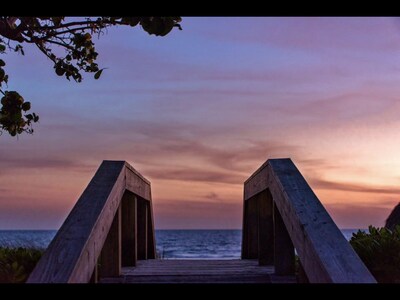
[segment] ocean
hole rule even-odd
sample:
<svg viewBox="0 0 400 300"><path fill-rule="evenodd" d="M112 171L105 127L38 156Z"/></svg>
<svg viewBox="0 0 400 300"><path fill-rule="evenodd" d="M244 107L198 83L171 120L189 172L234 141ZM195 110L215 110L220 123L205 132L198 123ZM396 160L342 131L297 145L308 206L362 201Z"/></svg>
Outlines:
<svg viewBox="0 0 400 300"><path fill-rule="evenodd" d="M242 230L156 230L156 241L157 253L164 259L240 259ZM0 230L0 247L25 247L45 249L56 234L56 230ZM359 229L343 229L342 233L348 241L354 232Z"/></svg>

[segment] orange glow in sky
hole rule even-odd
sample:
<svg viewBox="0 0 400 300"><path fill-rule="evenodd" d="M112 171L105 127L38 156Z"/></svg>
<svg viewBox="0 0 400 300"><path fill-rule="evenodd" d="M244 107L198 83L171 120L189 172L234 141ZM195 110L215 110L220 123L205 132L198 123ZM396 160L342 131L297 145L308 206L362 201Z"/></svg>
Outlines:
<svg viewBox="0 0 400 300"><path fill-rule="evenodd" d="M183 31L175 31L164 38L150 37L141 31L121 28L112 29L97 42L100 64L107 68L98 82L87 76L81 84L66 81L56 76L49 61L35 49L27 47L25 58L13 54L7 55L7 70L10 75L10 90L16 89L32 102L34 111L42 117L33 136L22 136L17 140L4 134L0 138L0 229L55 229L59 227L104 159L126 160L151 181L156 228L241 228L243 183L267 158L291 157L340 228L365 228L370 224L382 226L390 211L400 200L400 24L396 18L183 18Z"/></svg>

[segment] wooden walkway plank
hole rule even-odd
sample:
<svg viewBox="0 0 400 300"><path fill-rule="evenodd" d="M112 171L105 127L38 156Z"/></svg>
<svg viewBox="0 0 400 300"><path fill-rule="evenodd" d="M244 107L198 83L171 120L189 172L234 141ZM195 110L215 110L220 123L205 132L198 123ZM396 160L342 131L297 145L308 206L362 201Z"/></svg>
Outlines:
<svg viewBox="0 0 400 300"><path fill-rule="evenodd" d="M128 267L122 268L122 276L110 278L102 278L100 283L146 283L150 284L189 283L280 283L296 283L295 276L275 276L273 266L259 266L257 260L181 260L170 259L172 260L155 260L137 261L137 267Z"/></svg>

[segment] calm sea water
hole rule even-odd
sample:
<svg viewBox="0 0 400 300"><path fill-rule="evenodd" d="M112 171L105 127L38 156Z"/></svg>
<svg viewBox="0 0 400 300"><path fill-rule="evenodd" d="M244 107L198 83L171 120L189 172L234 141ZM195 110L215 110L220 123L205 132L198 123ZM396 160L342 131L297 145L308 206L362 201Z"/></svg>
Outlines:
<svg viewBox="0 0 400 300"><path fill-rule="evenodd" d="M239 258L241 249L241 240L242 234L241 230L156 230L156 239L157 251L162 258L167 259L227 259ZM56 230L0 230L0 247L29 247L45 249L56 234ZM359 229L345 229L341 231L348 241L354 232Z"/></svg>

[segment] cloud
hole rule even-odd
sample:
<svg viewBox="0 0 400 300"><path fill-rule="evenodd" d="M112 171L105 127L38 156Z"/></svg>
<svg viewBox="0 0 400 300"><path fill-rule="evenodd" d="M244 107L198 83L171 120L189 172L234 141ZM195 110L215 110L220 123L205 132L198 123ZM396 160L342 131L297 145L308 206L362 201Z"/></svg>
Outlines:
<svg viewBox="0 0 400 300"><path fill-rule="evenodd" d="M369 225L379 226L380 227L384 226L384 223L391 211L391 208L383 207L377 205L371 204L366 206L358 205L354 205L350 203L348 204L337 204L333 205L327 204L325 206L332 217L336 224L339 224L340 228L368 228Z"/></svg>
<svg viewBox="0 0 400 300"><path fill-rule="evenodd" d="M0 168L2 171L2 173L7 170L24 169L64 169L73 170L81 172L85 172L89 170L92 170L93 166L89 164L71 159L48 158L38 157L24 157L17 154L10 153L8 154L0 153Z"/></svg>
<svg viewBox="0 0 400 300"><path fill-rule="evenodd" d="M169 139L159 148L153 148L151 149L157 153L151 153L151 155L158 154L165 157L165 156L178 153L182 157L189 156L195 159L200 159L220 168L231 171L233 170L240 171L248 170L249 166L256 162L263 163L263 159L278 155L282 155L282 153L295 152L298 148L297 146L289 145L284 143L273 141L267 141L263 142L259 141L253 141L246 143L242 143L236 147L223 147L215 145L211 146L204 143L189 139L184 140L179 138L176 139Z"/></svg>
<svg viewBox="0 0 400 300"><path fill-rule="evenodd" d="M371 170L355 170L377 152L375 137L391 136L392 141L398 140L396 135L389 134L385 123L398 120L399 64L400 41L398 31L389 19L283 18L186 18L188 31L174 32L165 39L151 38L140 30L131 35L131 28L110 30L110 34L97 43L101 66L109 67L98 82L87 76L81 85L56 77L49 61L33 48L22 58L12 54L6 59L10 70L10 89L19 88L32 102L34 111L41 115L41 123L35 126L35 135L31 137L22 136L19 141L1 135L0 170L3 181L2 193L17 198L35 193L44 202L56 199L62 204L78 197L102 159L125 159L162 187L155 192L167 198L158 207L163 224L185 225L193 215L201 228L201 215L213 214L207 221L241 222L240 205L243 181L268 158L291 157L315 189L332 191L337 190L350 197L344 201L362 202L364 196L355 193L369 193L373 196L395 198L400 191L398 187L335 182L323 178L338 178L339 172L348 172L346 177L358 182L369 176L368 182L382 174L381 168L371 179ZM391 163L390 152L382 146L379 154ZM207 202L230 202L234 206L212 205ZM185 195L179 195L176 186L185 186ZM386 176L399 176L392 167ZM355 149L362 146L364 151L355 157ZM377 123L382 125L382 131L375 131ZM385 146L392 149L398 146L394 143ZM29 209L34 214L43 208ZM354 160L354 166L348 167L349 160ZM187 201L175 202L183 196ZM354 214L358 209L349 207ZM45 63L47 67L37 68Z"/></svg>
<svg viewBox="0 0 400 300"><path fill-rule="evenodd" d="M165 229L179 229L183 228L188 229L194 228L209 229L218 229L241 228L242 222L242 211L243 205L242 201L232 202L221 202L217 201L211 202L184 200L167 199L161 203L154 204L154 209L157 216L155 220L156 228Z"/></svg>
<svg viewBox="0 0 400 300"><path fill-rule="evenodd" d="M174 169L170 169L163 167L165 168L150 169L146 169L146 176L151 177L155 179L174 180L183 181L194 181L210 183L242 184L245 178L242 176L234 174L228 172L224 172L201 170L190 167L184 169L178 168Z"/></svg>
<svg viewBox="0 0 400 300"><path fill-rule="evenodd" d="M219 195L218 194L214 192L211 192L206 194L203 197L206 199L214 200L219 199Z"/></svg>
<svg viewBox="0 0 400 300"><path fill-rule="evenodd" d="M278 47L285 50L287 49L309 51L317 51L323 54L332 53L332 52L341 53L349 51L358 51L363 50L363 52L374 51L394 51L399 45L399 37L398 30L395 26L396 18L342 18L328 18L324 17L318 18L301 17L299 18L235 18L225 20L225 18L215 20L221 26L214 26L213 30L202 29L201 34L207 38L222 42L233 42L247 45L251 44L268 47ZM228 28L234 26L236 30L228 30ZM247 30L250 26L253 30Z"/></svg>
<svg viewBox="0 0 400 300"><path fill-rule="evenodd" d="M80 165L74 161L68 160L39 158L37 159L25 159L9 159L0 163L0 168L33 168L37 169L46 168L65 168L76 167Z"/></svg>
<svg viewBox="0 0 400 300"><path fill-rule="evenodd" d="M155 136L161 135L159 140L150 139L143 143L138 143L132 142L132 146L128 147L126 143L121 146L127 149L132 148L135 153L131 155L135 163L140 163L143 167L144 171L144 175L156 179L226 183L231 184L242 184L246 178L266 160L269 158L284 156L289 156L299 151L299 147L273 141L262 142L256 141L250 141L246 143L238 143L236 147L228 146L222 147L218 144L202 142L189 137L180 136L179 132L170 131L169 133L160 134L157 127L150 129L156 131ZM150 136L152 136L152 132L147 132ZM139 128L136 132L141 132Z"/></svg>
<svg viewBox="0 0 400 300"><path fill-rule="evenodd" d="M346 191L353 192L359 192L375 194L379 194L400 195L400 187L387 186L385 187L378 187L369 185L365 185L349 183L343 183L324 180L322 179L313 178L309 180L313 188L321 189Z"/></svg>

